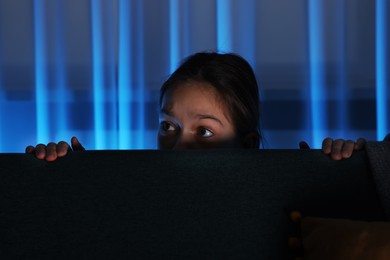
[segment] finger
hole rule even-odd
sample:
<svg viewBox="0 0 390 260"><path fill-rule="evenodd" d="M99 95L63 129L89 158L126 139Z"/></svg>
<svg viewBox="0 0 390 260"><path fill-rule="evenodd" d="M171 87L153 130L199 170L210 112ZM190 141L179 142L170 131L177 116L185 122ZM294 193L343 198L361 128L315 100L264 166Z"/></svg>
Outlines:
<svg viewBox="0 0 390 260"><path fill-rule="evenodd" d="M347 158L351 157L352 154L354 150L355 144L355 142L351 140L346 140L344 144L342 150L342 156L343 158Z"/></svg>
<svg viewBox="0 0 390 260"><path fill-rule="evenodd" d="M59 157L63 157L67 154L70 149L70 147L68 143L63 141L62 141L58 143L56 147L57 156Z"/></svg>
<svg viewBox="0 0 390 260"><path fill-rule="evenodd" d="M323 153L328 155L330 154L332 150L332 147L333 139L328 137L324 139L322 143L322 149Z"/></svg>
<svg viewBox="0 0 390 260"><path fill-rule="evenodd" d="M46 160L49 161L53 161L57 159L57 153L56 144L52 142L48 144L46 148Z"/></svg>
<svg viewBox="0 0 390 260"><path fill-rule="evenodd" d="M46 155L46 146L43 144L38 144L35 148L35 154L36 158L41 159L45 159Z"/></svg>
<svg viewBox="0 0 390 260"><path fill-rule="evenodd" d="M341 160L342 158L342 153L341 155L342 148L344 144L344 140L340 139L333 141L332 147L331 150L331 158L335 160Z"/></svg>
<svg viewBox="0 0 390 260"><path fill-rule="evenodd" d="M355 151L363 150L366 144L366 140L363 138L359 138L356 142L354 148Z"/></svg>
<svg viewBox="0 0 390 260"><path fill-rule="evenodd" d="M78 140L77 137L72 137L71 142L72 147L74 151L85 151L85 149Z"/></svg>
<svg viewBox="0 0 390 260"><path fill-rule="evenodd" d="M301 221L302 217L302 216L301 212L297 211L298 210L295 210L291 211L289 216L291 221L295 223L299 223Z"/></svg>
<svg viewBox="0 0 390 260"><path fill-rule="evenodd" d="M31 146L27 146L25 150L25 153L29 154L33 154L35 152L35 148L34 147L30 145Z"/></svg>
<svg viewBox="0 0 390 260"><path fill-rule="evenodd" d="M299 141L299 146L301 150L306 150L310 149L310 147L305 141L301 141L300 143Z"/></svg>

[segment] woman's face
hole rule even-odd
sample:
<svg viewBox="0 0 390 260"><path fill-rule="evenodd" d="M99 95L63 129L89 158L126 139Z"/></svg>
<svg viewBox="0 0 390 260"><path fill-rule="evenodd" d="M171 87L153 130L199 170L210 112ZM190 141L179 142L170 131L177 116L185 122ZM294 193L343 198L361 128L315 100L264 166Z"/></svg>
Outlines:
<svg viewBox="0 0 390 260"><path fill-rule="evenodd" d="M193 149L216 148L237 148L241 147L241 143L235 132L228 110L225 104L221 102L217 91L209 83L203 82L188 82L175 87L168 89L163 96L160 114L160 123L158 137L158 143L159 149L165 150L178 149Z"/></svg>

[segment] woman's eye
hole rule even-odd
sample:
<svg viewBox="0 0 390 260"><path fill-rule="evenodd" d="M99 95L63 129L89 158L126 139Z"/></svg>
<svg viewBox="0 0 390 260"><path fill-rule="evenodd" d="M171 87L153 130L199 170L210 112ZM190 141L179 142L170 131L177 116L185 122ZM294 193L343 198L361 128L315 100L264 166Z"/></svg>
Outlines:
<svg viewBox="0 0 390 260"><path fill-rule="evenodd" d="M205 138L213 136L214 134L213 132L206 128L200 128L198 134L202 137L207 137Z"/></svg>
<svg viewBox="0 0 390 260"><path fill-rule="evenodd" d="M175 131L176 130L175 126L170 123L169 123L165 121L164 121L160 123L160 127L163 131L167 132L171 131Z"/></svg>

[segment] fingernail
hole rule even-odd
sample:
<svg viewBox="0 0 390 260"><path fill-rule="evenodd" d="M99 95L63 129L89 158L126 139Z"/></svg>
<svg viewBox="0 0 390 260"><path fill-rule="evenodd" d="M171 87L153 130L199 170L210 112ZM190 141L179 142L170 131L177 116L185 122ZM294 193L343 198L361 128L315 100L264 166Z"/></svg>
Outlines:
<svg viewBox="0 0 390 260"><path fill-rule="evenodd" d="M296 222L300 222L302 217L301 213L299 211L293 210L295 211L290 212L290 217L291 221Z"/></svg>

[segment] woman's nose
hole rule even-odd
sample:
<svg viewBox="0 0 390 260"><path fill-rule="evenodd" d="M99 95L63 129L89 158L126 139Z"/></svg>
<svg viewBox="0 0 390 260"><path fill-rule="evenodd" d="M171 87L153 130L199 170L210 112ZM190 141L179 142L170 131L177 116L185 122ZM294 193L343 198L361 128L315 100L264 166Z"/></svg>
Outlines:
<svg viewBox="0 0 390 260"><path fill-rule="evenodd" d="M178 138L175 144L172 149L175 150L181 150L192 149L196 148L196 145L193 139L190 134L186 133L188 134L181 134Z"/></svg>

